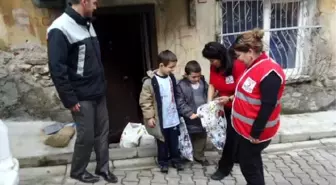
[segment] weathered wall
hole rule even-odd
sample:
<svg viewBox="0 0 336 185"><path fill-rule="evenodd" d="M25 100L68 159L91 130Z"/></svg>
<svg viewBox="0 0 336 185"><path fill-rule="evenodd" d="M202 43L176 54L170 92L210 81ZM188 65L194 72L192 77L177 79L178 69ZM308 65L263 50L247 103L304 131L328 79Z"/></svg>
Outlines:
<svg viewBox="0 0 336 185"><path fill-rule="evenodd" d="M196 60L200 62L204 73L208 79L209 69L209 62L203 58L201 52L204 46L207 42L215 40L216 19L215 15L216 11L214 11L216 7L215 0L208 0L207 3L196 3L196 26L191 28L188 24L188 11L186 1L180 0L173 0L169 1L164 1L163 11L160 11L158 15L158 42L159 50L169 49L176 53L178 57L178 66L175 73L180 77L184 72L184 65L190 60Z"/></svg>
<svg viewBox="0 0 336 185"><path fill-rule="evenodd" d="M287 85L285 94L283 100L283 113L298 113L332 109L336 109L336 34L336 30L333 28L335 23L336 15L336 0L318 0L319 21L323 28L318 32L319 34L313 40L311 44L315 47L316 54L312 56L314 61L311 62L309 66L311 72L309 73L314 77L311 82L291 84Z"/></svg>
<svg viewBox="0 0 336 185"><path fill-rule="evenodd" d="M39 9L33 6L30 0L13 0L0 3L0 27L2 28L0 32L0 48L7 48L7 52L0 52L0 68L0 84L2 87L0 90L0 117L30 116L40 118L49 118L64 121L71 120L69 113L63 109L53 87L48 74L45 44L45 38L46 30L51 21L58 14L53 11L44 9ZM209 73L209 62L202 58L201 54L201 50L205 43L215 39L215 11L208 11L215 8L215 0L210 0L206 3L196 4L197 10L196 27L188 27L187 1L173 0L174 1L152 0L118 0L114 1L102 0L100 2L101 6L116 6L152 3L156 3L156 13L158 45L159 51L166 49L170 49L177 54L179 61L177 71L177 76L183 75L183 66L189 60L195 59L200 61L203 67L205 75Z"/></svg>
<svg viewBox="0 0 336 185"><path fill-rule="evenodd" d="M1 0L0 4L0 92L0 118L9 117L18 117L25 118L30 116L33 118L46 118L57 119L61 121L71 120L69 112L62 108L48 73L46 49L43 45L46 43L46 30L52 19L59 14L57 11L36 8L30 0ZM7 51L1 51L2 49Z"/></svg>
<svg viewBox="0 0 336 185"><path fill-rule="evenodd" d="M10 1L0 1L0 48L13 48L5 52L0 52L0 117L13 117L25 115L40 118L49 118L62 121L71 120L69 113L63 109L56 94L47 71L47 62L45 44L46 29L52 19L58 14L54 11L35 8L29 0L12 0ZM102 6L110 6L145 3L156 3L157 37L159 50L170 49L177 54L179 61L176 72L179 77L183 74L183 67L187 61L197 59L201 64L207 79L209 72L209 62L201 56L201 51L205 43L215 40L216 21L215 0L209 0L205 3L196 3L196 27L188 27L187 1L183 0L101 0ZM336 30L332 28L336 15L335 0L319 0L320 20L323 27L321 34L327 41L322 48L326 48L332 55L325 62L331 64L321 77L308 83L294 84L287 85L286 92L283 101L283 109L285 113L291 113L315 111L331 108L335 108L336 86Z"/></svg>
<svg viewBox="0 0 336 185"><path fill-rule="evenodd" d="M208 11L215 9L215 0L208 0L207 3L196 3L196 27L192 27L188 26L188 16L187 1L183 0L174 0L170 1L162 0L117 0L115 1L101 0L100 5L105 7L153 3L157 5L156 13L158 45L159 51L166 49L170 49L177 54L179 61L177 72L179 77L182 73L184 64L188 61L196 59L201 62L204 69L204 73L208 75L209 69L209 64L201 55L201 50L206 42L215 40L215 11ZM27 42L45 45L46 41L46 30L51 21L59 14L57 11L37 8L31 3L31 0L13 0L11 1L1 1L0 4L0 33L0 49L12 45L19 45Z"/></svg>
<svg viewBox="0 0 336 185"><path fill-rule="evenodd" d="M54 11L45 9L38 8L33 5L31 0L4 0L0 2L0 48L10 45L19 45L28 42L32 43L45 44L46 42L46 29L50 23L53 18L59 14Z"/></svg>
<svg viewBox="0 0 336 185"><path fill-rule="evenodd" d="M8 52L0 51L0 118L13 117L23 119L27 119L27 117L44 119L49 118L61 121L69 121L71 118L68 111L64 109L60 102L48 72L46 49L37 45L27 44L20 47L12 47Z"/></svg>

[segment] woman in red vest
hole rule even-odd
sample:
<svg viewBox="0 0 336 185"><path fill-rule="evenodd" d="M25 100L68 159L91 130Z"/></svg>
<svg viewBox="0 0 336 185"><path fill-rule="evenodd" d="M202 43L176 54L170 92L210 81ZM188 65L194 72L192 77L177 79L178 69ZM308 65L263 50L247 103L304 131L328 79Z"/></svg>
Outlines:
<svg viewBox="0 0 336 185"><path fill-rule="evenodd" d="M261 152L270 144L271 140L276 134L280 125L280 119L281 106L280 101L284 91L286 78L282 67L267 55L263 50L263 31L256 29L245 33L239 36L233 46L238 59L244 62L247 68L237 83L232 109L232 126L238 134L237 143L237 155L241 170L246 180L248 185L265 185Z"/></svg>
<svg viewBox="0 0 336 185"><path fill-rule="evenodd" d="M229 54L227 49L221 44L216 42L211 42L206 44L202 52L203 56L209 60L211 64L210 73L210 83L208 95L209 101L213 100L216 90L220 96L217 98L224 106L225 114L227 121L227 127L226 142L222 154L222 156L218 164L218 168L216 172L210 177L215 180L219 180L230 174L231 171L234 165L235 160L233 151L236 145L235 143L236 133L232 127L231 122L231 117L232 103L233 97L236 87L237 82L239 78L244 72L246 68L244 63L240 62L236 60L233 60L233 55Z"/></svg>

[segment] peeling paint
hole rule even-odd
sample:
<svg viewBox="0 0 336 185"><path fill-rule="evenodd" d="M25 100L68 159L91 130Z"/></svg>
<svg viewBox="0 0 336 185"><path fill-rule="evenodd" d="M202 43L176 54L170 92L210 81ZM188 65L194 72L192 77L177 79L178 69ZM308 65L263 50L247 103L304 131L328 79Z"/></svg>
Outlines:
<svg viewBox="0 0 336 185"><path fill-rule="evenodd" d="M0 26L2 29L0 32L0 40L3 40L7 46L14 45L19 45L23 44L27 42L32 42L45 45L46 43L46 30L47 28L55 17L60 14L60 11L54 10L44 9L38 8L34 6L31 0L9 0L4 1L0 0L0 19L3 18L3 21L0 20Z"/></svg>
<svg viewBox="0 0 336 185"><path fill-rule="evenodd" d="M16 8L18 9L13 9L12 12L13 17L16 25L17 26L23 29L27 29L27 31L30 24L28 11L25 11L27 10L20 8Z"/></svg>

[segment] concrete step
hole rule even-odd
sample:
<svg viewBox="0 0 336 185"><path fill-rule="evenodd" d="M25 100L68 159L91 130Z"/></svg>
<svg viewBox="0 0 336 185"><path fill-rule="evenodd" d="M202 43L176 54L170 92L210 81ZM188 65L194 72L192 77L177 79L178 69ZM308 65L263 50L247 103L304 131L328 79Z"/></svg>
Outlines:
<svg viewBox="0 0 336 185"><path fill-rule="evenodd" d="M75 140L75 136L68 146L64 148L53 148L43 144L44 137L41 130L46 126L55 122L47 121L35 121L19 122L7 120L3 120L8 127L12 153L14 157L18 159L21 167L29 167L48 166L68 164L71 162ZM313 144L328 144L326 140L319 140L325 138L331 138L336 137L336 118L335 120L336 111L328 111L324 112L310 113L305 114L285 115L281 115L281 127L277 136L273 139L272 144L266 151L281 150L300 146L301 145L292 143L296 142L314 140ZM109 155L113 166L117 168L125 168L125 166L135 167L144 166L151 166L155 165L156 149L155 145L127 149L117 147L119 146L114 144L110 146ZM218 155L217 151L213 149L213 148L209 142L207 148L211 155ZM96 156L92 152L91 160L94 161ZM336 140L331 139L332 143ZM283 145L278 145L280 143Z"/></svg>

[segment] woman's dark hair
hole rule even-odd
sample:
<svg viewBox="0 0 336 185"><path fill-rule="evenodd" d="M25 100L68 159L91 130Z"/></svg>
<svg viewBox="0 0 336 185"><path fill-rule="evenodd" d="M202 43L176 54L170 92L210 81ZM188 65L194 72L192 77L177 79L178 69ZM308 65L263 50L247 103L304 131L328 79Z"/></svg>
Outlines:
<svg viewBox="0 0 336 185"><path fill-rule="evenodd" d="M201 68L200 64L196 61L194 60L192 60L188 62L185 67L185 71L186 75L190 75L192 73L199 73L201 72Z"/></svg>
<svg viewBox="0 0 336 185"><path fill-rule="evenodd" d="M227 76L228 76L232 75L233 65L233 57L225 47L221 44L217 42L211 42L207 43L202 51L203 58L204 57L208 59L217 59L220 61L221 65L217 70L217 72L224 71L224 75Z"/></svg>

